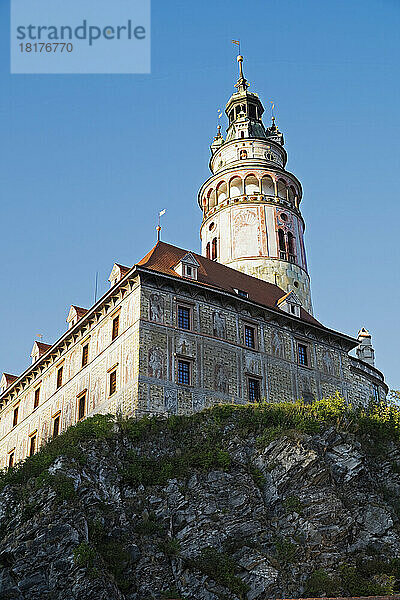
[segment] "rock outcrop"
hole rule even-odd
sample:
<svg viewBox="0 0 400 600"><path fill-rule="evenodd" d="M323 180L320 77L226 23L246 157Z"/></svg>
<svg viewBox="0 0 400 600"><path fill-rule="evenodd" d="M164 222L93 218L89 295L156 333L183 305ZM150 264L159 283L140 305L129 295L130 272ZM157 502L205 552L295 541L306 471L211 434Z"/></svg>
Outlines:
<svg viewBox="0 0 400 600"><path fill-rule="evenodd" d="M13 473L4 474L0 499L0 599L24 600L150 600L154 598L185 598L189 600L243 599L254 600L279 597L386 594L396 589L400 568L399 496L400 492L400 447L396 441L357 431L358 426L344 427L326 421L313 428L269 427L265 415L260 419L256 408L220 407L196 416L120 423L104 416L82 423L57 439Z"/></svg>

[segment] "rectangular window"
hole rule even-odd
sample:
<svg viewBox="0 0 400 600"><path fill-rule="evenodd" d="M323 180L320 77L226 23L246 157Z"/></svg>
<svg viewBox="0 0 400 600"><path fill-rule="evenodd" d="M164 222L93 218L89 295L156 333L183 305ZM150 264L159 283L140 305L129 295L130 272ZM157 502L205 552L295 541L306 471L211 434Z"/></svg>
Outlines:
<svg viewBox="0 0 400 600"><path fill-rule="evenodd" d="M299 364L304 366L308 366L308 357L307 346L303 344L298 344L298 362Z"/></svg>
<svg viewBox="0 0 400 600"><path fill-rule="evenodd" d="M113 319L112 324L112 340L116 339L118 337L119 333L119 315L118 315Z"/></svg>
<svg viewBox="0 0 400 600"><path fill-rule="evenodd" d="M190 385L190 362L182 360L178 360L177 379L178 383L186 385Z"/></svg>
<svg viewBox="0 0 400 600"><path fill-rule="evenodd" d="M252 403L261 401L260 400L260 383L258 379L252 378L248 378L248 394L249 402L253 402Z"/></svg>
<svg viewBox="0 0 400 600"><path fill-rule="evenodd" d="M117 374L116 370L115 370L111 372L109 376L109 396L111 396L116 392L117 386Z"/></svg>
<svg viewBox="0 0 400 600"><path fill-rule="evenodd" d="M19 406L18 406L14 408L13 417L13 427L15 427L17 425L18 421Z"/></svg>
<svg viewBox="0 0 400 600"><path fill-rule="evenodd" d="M82 367L86 366L88 362L89 350L89 344L87 344L83 346L82 351Z"/></svg>
<svg viewBox="0 0 400 600"><path fill-rule="evenodd" d="M245 325L244 331L245 345L246 346L250 348L255 348L255 329L254 327L249 325Z"/></svg>
<svg viewBox="0 0 400 600"><path fill-rule="evenodd" d="M57 389L58 389L62 386L63 380L63 366L61 366L57 371Z"/></svg>
<svg viewBox="0 0 400 600"><path fill-rule="evenodd" d="M58 415L54 418L53 425L53 438L57 437L59 435L60 427L60 415Z"/></svg>
<svg viewBox="0 0 400 600"><path fill-rule="evenodd" d="M36 409L39 405L40 397L40 387L37 387L34 393L34 407L32 408Z"/></svg>
<svg viewBox="0 0 400 600"><path fill-rule="evenodd" d="M189 330L191 327L191 310L189 307L183 306L178 306L178 327L184 329Z"/></svg>
<svg viewBox="0 0 400 600"><path fill-rule="evenodd" d="M86 392L82 394L81 394L78 399L78 421L82 420L85 416L86 412Z"/></svg>
<svg viewBox="0 0 400 600"><path fill-rule="evenodd" d="M8 467L11 468L14 466L15 455L14 451L9 454L8 465Z"/></svg>
<svg viewBox="0 0 400 600"><path fill-rule="evenodd" d="M29 453L29 456L33 456L36 450L36 442L37 438L36 434L30 437Z"/></svg>

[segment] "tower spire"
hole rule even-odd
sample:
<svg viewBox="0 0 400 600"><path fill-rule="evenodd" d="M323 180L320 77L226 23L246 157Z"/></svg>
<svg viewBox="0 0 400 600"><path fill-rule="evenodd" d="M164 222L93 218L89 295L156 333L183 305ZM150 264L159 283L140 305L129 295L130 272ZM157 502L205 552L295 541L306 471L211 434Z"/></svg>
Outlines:
<svg viewBox="0 0 400 600"><path fill-rule="evenodd" d="M244 76L243 71L243 56L239 54L237 57L237 61L239 66L239 77L237 82L235 85L239 92L245 92L249 86L248 82Z"/></svg>

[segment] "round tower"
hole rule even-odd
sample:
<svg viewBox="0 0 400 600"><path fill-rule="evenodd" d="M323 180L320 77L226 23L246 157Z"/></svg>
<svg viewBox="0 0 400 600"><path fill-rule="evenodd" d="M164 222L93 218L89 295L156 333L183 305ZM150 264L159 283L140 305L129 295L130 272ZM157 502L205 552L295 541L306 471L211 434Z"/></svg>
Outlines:
<svg viewBox="0 0 400 600"><path fill-rule="evenodd" d="M279 130L273 116L271 126L265 128L262 119L264 108L257 94L248 91L249 84L243 74L243 57L238 55L239 78L235 86L237 90L229 99L225 110L229 123L225 139L221 136L220 127L211 147L210 169L212 174L199 190L198 201L204 215L200 231L203 255L250 275L276 284L287 292L293 290L305 309L312 314L310 284L303 238L305 226L300 210L302 187L297 178L285 169L287 160L283 135Z"/></svg>

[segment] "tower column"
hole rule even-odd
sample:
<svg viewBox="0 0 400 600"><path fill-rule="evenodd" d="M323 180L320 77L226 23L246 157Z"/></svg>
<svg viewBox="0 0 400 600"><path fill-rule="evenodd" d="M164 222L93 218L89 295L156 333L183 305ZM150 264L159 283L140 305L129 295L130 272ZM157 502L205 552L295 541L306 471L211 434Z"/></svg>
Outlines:
<svg viewBox="0 0 400 600"><path fill-rule="evenodd" d="M302 197L302 188L297 178L285 168L287 159L283 135L278 129L273 116L271 126L266 128L262 122L263 106L257 94L248 91L249 84L243 73L243 56L238 56L239 78L236 84L237 91L230 97L225 110L229 123L225 140L219 130L211 146L210 167L212 174L199 191L198 201L203 213L203 221L201 227L202 251L205 256L253 276L276 284L287 292L293 290L306 310L312 314L310 285L303 237L305 226L299 207Z"/></svg>

